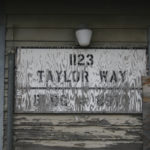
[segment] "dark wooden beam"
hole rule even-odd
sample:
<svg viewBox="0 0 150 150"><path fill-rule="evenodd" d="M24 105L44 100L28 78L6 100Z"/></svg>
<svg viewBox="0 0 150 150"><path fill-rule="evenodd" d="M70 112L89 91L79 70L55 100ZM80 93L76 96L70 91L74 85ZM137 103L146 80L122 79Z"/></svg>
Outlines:
<svg viewBox="0 0 150 150"><path fill-rule="evenodd" d="M9 66L8 75L8 102L7 104L8 110L7 114L8 112L7 119L7 150L12 150L13 148L13 122L12 124L13 120L13 108L14 92L15 92L14 89L14 79L15 81L14 77L15 61L15 54L11 53L9 55L8 68Z"/></svg>
<svg viewBox="0 0 150 150"><path fill-rule="evenodd" d="M148 54L148 61L147 62L148 74L150 77L150 26L148 29L148 37L147 35L148 43L148 52L147 50Z"/></svg>
<svg viewBox="0 0 150 150"><path fill-rule="evenodd" d="M3 8L4 6L1 0L0 5L0 150L4 149L3 148L3 122L4 118L3 120L4 102L4 74L5 58L5 16Z"/></svg>

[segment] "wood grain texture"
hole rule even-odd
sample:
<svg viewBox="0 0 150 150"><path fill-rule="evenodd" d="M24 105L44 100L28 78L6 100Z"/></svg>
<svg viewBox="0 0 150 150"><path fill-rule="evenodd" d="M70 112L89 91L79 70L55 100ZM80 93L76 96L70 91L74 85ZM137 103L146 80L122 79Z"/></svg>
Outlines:
<svg viewBox="0 0 150 150"><path fill-rule="evenodd" d="M42 115L36 114L15 114L14 117L14 126L54 126L95 126L110 126L108 127L115 126L127 126L131 127L138 126L140 127L142 124L142 116L140 115L100 115L86 115L82 114L77 115L73 114L67 115L68 114L62 115L64 114L50 115L46 114Z"/></svg>
<svg viewBox="0 0 150 150"><path fill-rule="evenodd" d="M88 115L84 114L80 115L70 114L66 115L62 114L58 115L47 114L39 114L41 115L33 114L15 114L14 119L14 145L16 150L22 150L26 149L39 150L39 149L46 150L50 149L51 150L71 150L69 149L79 150L83 149L84 150L115 150L125 149L134 150L142 150L142 140L141 136L142 132L142 116L140 115L98 115Z"/></svg>
<svg viewBox="0 0 150 150"><path fill-rule="evenodd" d="M33 150L68 150L127 150L125 149L132 150L141 150L142 148L142 143L140 142L133 142L135 143L128 141L93 141L58 141L53 140L53 141L48 140L43 141L39 140L20 140L22 141L17 141L15 144L16 150L26 150L24 149Z"/></svg>
<svg viewBox="0 0 150 150"><path fill-rule="evenodd" d="M45 139L70 141L77 140L101 140L105 141L110 140L131 140L140 141L141 139L142 130L141 127L127 127L129 126L121 127L110 127L90 126L52 126L27 126L16 126L18 127L14 127L14 134L17 140L21 140L25 139L29 140L30 139L34 140L36 139L43 140Z"/></svg>
<svg viewBox="0 0 150 150"><path fill-rule="evenodd" d="M150 77L143 77L143 131L144 129L143 136L143 142L144 142L143 146L143 150L149 150L150 148Z"/></svg>
<svg viewBox="0 0 150 150"><path fill-rule="evenodd" d="M142 116L140 115L97 115L88 115L84 114L80 115L70 114L66 115L62 114L58 115L47 114L39 114L41 115L33 114L15 114L14 119L14 145L16 150L32 149L39 150L39 149L46 150L50 149L51 150L68 150L72 149L77 150L90 150L88 149L96 150L100 149L101 150L121 150L128 147L129 150L141 150L142 148L141 133L142 135Z"/></svg>

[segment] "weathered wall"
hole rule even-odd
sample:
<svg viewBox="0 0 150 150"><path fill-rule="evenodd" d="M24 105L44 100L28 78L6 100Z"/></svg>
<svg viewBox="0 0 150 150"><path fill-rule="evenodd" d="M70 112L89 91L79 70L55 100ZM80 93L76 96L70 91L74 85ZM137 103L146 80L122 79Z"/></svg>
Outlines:
<svg viewBox="0 0 150 150"><path fill-rule="evenodd" d="M103 2L100 6L98 3L80 4L75 2L67 4L62 2L60 4L52 2L53 3L45 3L37 2L30 1L30 3L24 2L6 1L7 22L6 43L6 53L5 76L5 120L7 117L7 107L8 85L7 87L8 79L8 51L13 50L17 47L45 47L64 46L68 47L77 45L74 35L74 31L77 26L83 23L87 23L93 29L94 33L91 46L112 47L146 47L147 43L147 28L150 23L150 14L148 6L136 3L135 5L124 2L124 4L113 3L110 1ZM27 149L45 150L51 149L55 150L78 149L97 149L102 150L106 149L113 150L127 149L134 150L142 150L142 115L139 114L135 115L123 115L87 114L78 115L74 114L56 114L58 115L50 114L14 114L13 129L14 149L21 150ZM5 147L7 143L5 135Z"/></svg>
<svg viewBox="0 0 150 150"><path fill-rule="evenodd" d="M150 91L149 93L150 89L150 78L149 76L147 77L143 77L143 81L142 79L143 83L143 132L144 130L143 135L143 150L149 150L150 148L150 143L149 145L150 141L150 116L149 118L150 114Z"/></svg>

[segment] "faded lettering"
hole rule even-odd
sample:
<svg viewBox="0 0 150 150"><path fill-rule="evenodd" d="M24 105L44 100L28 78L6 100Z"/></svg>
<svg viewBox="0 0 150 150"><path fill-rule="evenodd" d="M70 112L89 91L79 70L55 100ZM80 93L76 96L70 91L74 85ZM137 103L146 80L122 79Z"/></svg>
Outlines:
<svg viewBox="0 0 150 150"><path fill-rule="evenodd" d="M39 82L43 82L43 75L44 71L43 70L39 70L38 69L37 74L39 77Z"/></svg>

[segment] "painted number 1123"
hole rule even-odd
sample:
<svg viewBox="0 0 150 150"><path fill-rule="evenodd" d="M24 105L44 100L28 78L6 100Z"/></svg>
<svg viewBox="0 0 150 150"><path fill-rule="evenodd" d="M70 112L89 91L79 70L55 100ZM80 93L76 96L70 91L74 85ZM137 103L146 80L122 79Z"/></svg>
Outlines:
<svg viewBox="0 0 150 150"><path fill-rule="evenodd" d="M92 54L85 54L87 55L81 54L70 54L69 57L70 61L70 65L75 65L73 66L77 65L82 66L87 65L91 65L89 66L93 65L94 62L93 58L94 60L94 58Z"/></svg>

